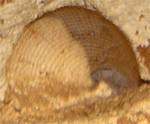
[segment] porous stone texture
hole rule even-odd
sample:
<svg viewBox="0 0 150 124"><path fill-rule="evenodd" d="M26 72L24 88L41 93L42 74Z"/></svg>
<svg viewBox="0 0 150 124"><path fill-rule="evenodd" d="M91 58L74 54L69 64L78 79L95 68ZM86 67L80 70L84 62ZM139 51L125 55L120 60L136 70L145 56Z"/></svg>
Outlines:
<svg viewBox="0 0 150 124"><path fill-rule="evenodd" d="M21 110L18 101L11 101L13 98L9 93L4 96L6 89L9 91L7 87L8 83L5 77L5 65L11 54L14 46L17 42L18 37L20 36L25 26L48 11L52 11L65 6L79 6L96 11L100 13L106 18L111 21L120 28L130 40L131 45L136 56L140 72L141 79L150 80L150 34L150 0L135 0L137 1L125 0L120 1L114 0L51 0L0 0L0 101L2 101L0 104L0 122L8 124L11 123L30 123L28 124L37 123L92 123L97 123L106 124L111 123L116 124L114 123L123 124L121 123L130 124L138 123L141 124L149 124L150 122L149 117L150 119L150 102L149 98L150 90L149 84L144 84L139 87L127 92L120 95L109 98L100 99L96 97L93 98L89 101L85 101L84 103L57 111L53 111L45 110L44 114L37 110L35 114L36 109L32 112L34 110L25 108Z"/></svg>
<svg viewBox="0 0 150 124"><path fill-rule="evenodd" d="M1 115L0 122L5 124L13 123L17 124L21 124L28 123L26 124L43 123L50 124L52 123L57 124L61 123L64 124L68 124L72 123L74 124L79 123L83 124L87 123L92 124L98 124L96 123L107 124L111 123L114 124L149 124L150 122L150 111L149 107L150 103L149 98L150 90L150 86L146 84L143 84L140 88L136 88L125 93L117 96L105 99L100 99L97 97L93 97L92 99L88 100L85 101L80 104L55 111L50 110L48 109L43 112L39 111L36 107L31 109L24 108L20 108L20 106L18 106L18 101L11 101L12 98L6 96L6 99L2 106L0 113ZM27 102L23 99L21 101ZM41 110L43 106L41 106Z"/></svg>

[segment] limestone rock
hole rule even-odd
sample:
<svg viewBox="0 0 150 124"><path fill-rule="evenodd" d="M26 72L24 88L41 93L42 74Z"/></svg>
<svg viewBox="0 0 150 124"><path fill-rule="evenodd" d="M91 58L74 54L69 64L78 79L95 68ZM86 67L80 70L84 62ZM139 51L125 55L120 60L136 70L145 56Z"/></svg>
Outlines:
<svg viewBox="0 0 150 124"><path fill-rule="evenodd" d="M106 124L111 123L116 124L129 123L150 123L149 117L150 113L149 108L150 104L149 97L150 90L149 83L140 82L142 80L150 80L150 51L149 47L150 41L150 26L149 22L150 2L146 0L129 1L105 0L100 1L96 0L66 0L62 1L56 0L1 0L0 3L0 118L0 122L3 123L55 123L97 123Z"/></svg>

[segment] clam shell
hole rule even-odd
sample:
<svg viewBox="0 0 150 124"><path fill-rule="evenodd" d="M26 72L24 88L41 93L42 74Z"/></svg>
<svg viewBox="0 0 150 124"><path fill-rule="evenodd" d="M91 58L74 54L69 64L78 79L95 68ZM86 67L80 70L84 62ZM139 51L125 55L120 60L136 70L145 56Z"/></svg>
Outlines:
<svg viewBox="0 0 150 124"><path fill-rule="evenodd" d="M128 39L123 34L120 30L109 21L96 12L78 7L65 7L48 13L26 26L17 43L14 47L12 54L7 63L6 70L7 79L12 89L12 94L14 94L15 98L19 99L21 106L28 104L31 108L36 106L37 108L40 106L45 107L45 106L55 107L66 105L70 101L75 104L82 99L84 99L88 91L88 96L93 96L99 85L96 85L103 81L107 83L114 92L120 92L128 88L137 86L139 83L139 75L138 66L135 57ZM78 96L80 99L76 99Z"/></svg>

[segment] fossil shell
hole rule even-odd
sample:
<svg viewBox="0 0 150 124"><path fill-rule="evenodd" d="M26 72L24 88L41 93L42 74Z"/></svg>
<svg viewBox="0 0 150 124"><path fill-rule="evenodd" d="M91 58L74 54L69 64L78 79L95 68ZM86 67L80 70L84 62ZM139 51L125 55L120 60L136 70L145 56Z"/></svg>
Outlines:
<svg viewBox="0 0 150 124"><path fill-rule="evenodd" d="M61 101L66 102L75 97L82 96L84 99L86 93L94 95L91 90L91 88L97 91L97 83L105 82L116 92L124 90L127 88L137 86L139 83L139 77L138 66L133 52L128 40L117 27L96 12L91 11L83 8L75 7L65 7L46 14L44 15L27 26L25 28L16 45L14 46L12 55L7 63L7 73L6 73L8 81L13 88L11 93L21 102L19 103L23 106L25 102L32 106L49 106L50 103L53 108L57 102L59 107ZM75 99L73 103L76 103Z"/></svg>

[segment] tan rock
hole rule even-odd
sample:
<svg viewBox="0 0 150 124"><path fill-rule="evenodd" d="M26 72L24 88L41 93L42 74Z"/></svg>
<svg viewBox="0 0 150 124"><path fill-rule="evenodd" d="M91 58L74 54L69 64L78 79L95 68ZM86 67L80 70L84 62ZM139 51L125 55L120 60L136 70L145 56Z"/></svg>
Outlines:
<svg viewBox="0 0 150 124"><path fill-rule="evenodd" d="M62 2L57 0L4 0L0 2L0 64L0 101L0 123L60 123L100 123L104 124L113 123L140 123L150 123L149 116L150 116L149 105L150 105L149 96L150 91L148 84L141 84L140 78L150 80L149 51L149 33L150 33L148 12L150 11L148 0L143 1L139 0L132 2L127 0L121 1L114 0L110 1L105 0L99 1L66 0ZM106 19L104 17L112 21L119 29ZM122 30L128 38L126 38L120 30ZM74 6L82 6L80 7L72 7ZM60 7L65 7L60 9Z"/></svg>

